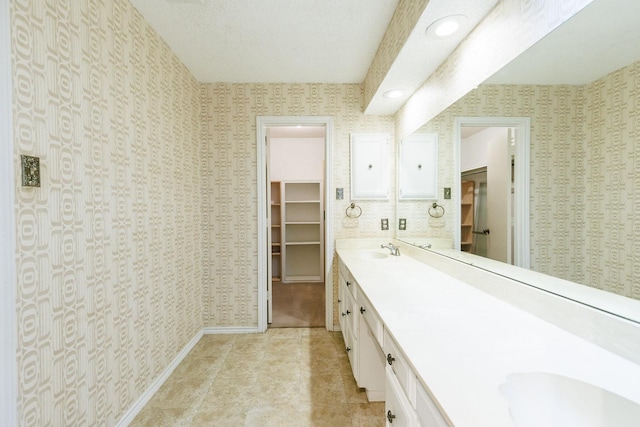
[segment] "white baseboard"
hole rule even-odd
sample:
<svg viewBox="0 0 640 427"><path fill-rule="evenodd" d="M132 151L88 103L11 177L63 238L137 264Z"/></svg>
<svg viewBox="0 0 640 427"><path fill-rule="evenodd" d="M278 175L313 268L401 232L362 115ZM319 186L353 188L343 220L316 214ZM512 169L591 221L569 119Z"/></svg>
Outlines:
<svg viewBox="0 0 640 427"><path fill-rule="evenodd" d="M238 334L255 333L259 332L257 327L207 327L202 330L203 334Z"/></svg>
<svg viewBox="0 0 640 427"><path fill-rule="evenodd" d="M128 426L149 401L176 368L197 343L203 335L204 330L200 330L189 342L162 373L148 388L116 424L116 427L124 427Z"/></svg>

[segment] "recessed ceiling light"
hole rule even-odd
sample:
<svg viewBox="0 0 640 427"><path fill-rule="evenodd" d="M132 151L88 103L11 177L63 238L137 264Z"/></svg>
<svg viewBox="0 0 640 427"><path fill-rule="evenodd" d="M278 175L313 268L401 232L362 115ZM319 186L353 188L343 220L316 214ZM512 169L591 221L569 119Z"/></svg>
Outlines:
<svg viewBox="0 0 640 427"><path fill-rule="evenodd" d="M463 27L467 20L466 15L450 15L434 21L426 30L427 35L436 38L444 38L456 34Z"/></svg>
<svg viewBox="0 0 640 427"><path fill-rule="evenodd" d="M395 89L387 91L382 95L385 97L391 99L399 98L403 96L404 94L405 93L401 90Z"/></svg>

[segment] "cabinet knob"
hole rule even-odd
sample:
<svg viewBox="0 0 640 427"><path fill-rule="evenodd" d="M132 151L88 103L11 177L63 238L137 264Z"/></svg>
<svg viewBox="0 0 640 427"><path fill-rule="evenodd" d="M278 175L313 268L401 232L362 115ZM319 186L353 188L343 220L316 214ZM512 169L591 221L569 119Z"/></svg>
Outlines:
<svg viewBox="0 0 640 427"><path fill-rule="evenodd" d="M346 347L346 351L349 352L351 351L351 348L350 347Z"/></svg>
<svg viewBox="0 0 640 427"><path fill-rule="evenodd" d="M360 313L363 314L364 314L366 310L365 311L364 307L361 307L360 309Z"/></svg>
<svg viewBox="0 0 640 427"><path fill-rule="evenodd" d="M341 313L342 317L343 317L347 314L343 312Z"/></svg>
<svg viewBox="0 0 640 427"><path fill-rule="evenodd" d="M351 313L348 309L346 312L347 315L351 314Z"/></svg>
<svg viewBox="0 0 640 427"><path fill-rule="evenodd" d="M350 281L346 281L346 286L350 286L351 284L351 282Z"/></svg>
<svg viewBox="0 0 640 427"><path fill-rule="evenodd" d="M395 358L389 353L386 358L389 365L393 365L392 364L395 360Z"/></svg>
<svg viewBox="0 0 640 427"><path fill-rule="evenodd" d="M387 414L387 418L389 423L393 423L393 420L397 417L390 411L392 410L388 410Z"/></svg>
<svg viewBox="0 0 640 427"><path fill-rule="evenodd" d="M338 303L341 303L341 299L338 299Z"/></svg>

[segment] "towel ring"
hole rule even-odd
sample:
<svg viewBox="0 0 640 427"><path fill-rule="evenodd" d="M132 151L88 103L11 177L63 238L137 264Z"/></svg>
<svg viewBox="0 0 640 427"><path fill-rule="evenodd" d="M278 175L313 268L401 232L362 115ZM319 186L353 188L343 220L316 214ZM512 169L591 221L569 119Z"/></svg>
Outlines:
<svg viewBox="0 0 640 427"><path fill-rule="evenodd" d="M428 213L431 217L435 218L439 218L443 216L445 212L445 210L443 206L439 205L435 202L428 208Z"/></svg>
<svg viewBox="0 0 640 427"><path fill-rule="evenodd" d="M347 217L352 218L358 218L360 217L362 213L362 209L354 203L353 202L347 207L345 212Z"/></svg>

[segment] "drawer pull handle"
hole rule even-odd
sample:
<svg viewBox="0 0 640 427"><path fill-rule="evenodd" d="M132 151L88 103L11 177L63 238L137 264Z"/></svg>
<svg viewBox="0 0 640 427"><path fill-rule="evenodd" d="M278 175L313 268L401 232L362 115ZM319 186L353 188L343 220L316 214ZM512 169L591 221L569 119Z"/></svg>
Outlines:
<svg viewBox="0 0 640 427"><path fill-rule="evenodd" d="M343 312L341 314L343 317L347 314Z"/></svg>
<svg viewBox="0 0 640 427"><path fill-rule="evenodd" d="M363 307L360 308L360 313L363 314L365 313L366 309Z"/></svg>
<svg viewBox="0 0 640 427"><path fill-rule="evenodd" d="M348 309L346 312L347 315L350 315L351 313Z"/></svg>
<svg viewBox="0 0 640 427"><path fill-rule="evenodd" d="M351 348L350 347L346 347L346 351L349 352L351 351Z"/></svg>
<svg viewBox="0 0 640 427"><path fill-rule="evenodd" d="M389 422L389 423L393 423L393 421L396 417L389 409L387 413L387 418Z"/></svg>
<svg viewBox="0 0 640 427"><path fill-rule="evenodd" d="M341 299L338 299L338 303L341 303L342 302Z"/></svg>
<svg viewBox="0 0 640 427"><path fill-rule="evenodd" d="M350 281L346 281L346 286L350 286L351 284L351 282Z"/></svg>
<svg viewBox="0 0 640 427"><path fill-rule="evenodd" d="M389 365L393 365L392 364L395 360L395 358L389 353L386 358Z"/></svg>

